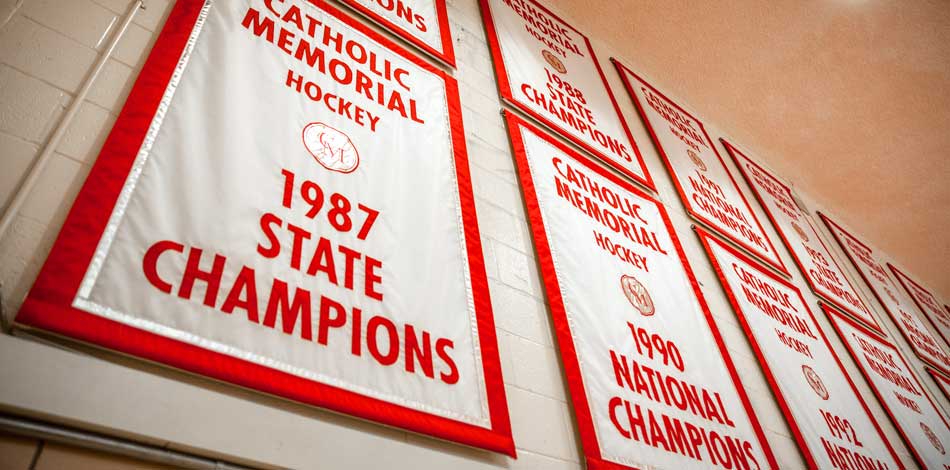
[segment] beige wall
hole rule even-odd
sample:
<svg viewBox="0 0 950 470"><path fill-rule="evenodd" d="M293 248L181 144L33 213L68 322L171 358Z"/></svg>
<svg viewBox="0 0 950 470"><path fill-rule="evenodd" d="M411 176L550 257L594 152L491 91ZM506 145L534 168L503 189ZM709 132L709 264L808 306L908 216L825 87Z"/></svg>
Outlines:
<svg viewBox="0 0 950 470"><path fill-rule="evenodd" d="M0 470L60 470L64 469L75 470L166 470L171 468L134 459L78 448L76 447L26 438L0 432Z"/></svg>
<svg viewBox="0 0 950 470"><path fill-rule="evenodd" d="M479 12L475 0L448 0L451 26L459 57L458 70L478 213L501 352L507 394L519 459L513 460L268 397L106 353L38 341L0 334L0 409L239 463L300 468L353 469L582 469L577 435L566 393L504 126ZM72 97L129 0L26 0L19 9L15 0L0 0L0 21L12 14L0 27L0 201L4 205ZM169 0L147 0L148 9L138 16L88 98L10 232L0 242L0 276L6 316L15 312L55 237L71 201L89 169L168 8ZM690 230L690 222L642 124L613 71L606 71L676 228L749 394L750 398L783 469L802 469L802 459L703 251ZM670 96L686 96L677 79L681 66L657 66L648 55L631 54L605 23L585 24L602 62L615 55L635 69L644 71ZM842 359L907 468L916 468L902 442L847 355ZM707 109L692 108L686 100L683 105L706 120L712 135L746 136L750 128L723 125ZM569 3L554 3L568 17L587 17ZM884 316L880 318L905 353L910 350ZM880 309L863 285L857 282L871 308ZM786 249L778 248L785 264L794 266ZM814 198L804 191L801 197L817 208ZM922 373L926 386L936 393L935 385ZM950 405L941 395L935 397L946 410ZM831 334L834 346L843 353L843 345ZM922 363L908 357L920 375ZM761 220L767 220L757 204L752 204ZM783 167L769 159L765 163L780 171ZM806 292L806 298L814 309L816 298ZM826 203L829 212L838 213L840 208ZM797 176L802 169L781 174ZM752 148L769 148L751 141ZM794 47L795 41L775 48ZM775 230L765 227L775 241Z"/></svg>

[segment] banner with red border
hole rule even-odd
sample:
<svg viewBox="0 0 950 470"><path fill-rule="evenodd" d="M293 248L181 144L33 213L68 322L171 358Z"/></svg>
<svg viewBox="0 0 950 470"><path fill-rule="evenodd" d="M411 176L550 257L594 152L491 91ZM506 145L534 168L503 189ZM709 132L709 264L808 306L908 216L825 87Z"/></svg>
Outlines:
<svg viewBox="0 0 950 470"><path fill-rule="evenodd" d="M685 110L620 62L613 60L615 65L655 144L673 180L680 198L689 213L695 219L757 257L782 274L788 276L788 271L763 228L709 136L702 122Z"/></svg>
<svg viewBox="0 0 950 470"><path fill-rule="evenodd" d="M696 228L697 233L705 248L761 367L810 469L854 468L899 469L904 468L817 322L800 291L794 285L775 274L745 254L702 229Z"/></svg>
<svg viewBox="0 0 950 470"><path fill-rule="evenodd" d="M938 385L941 391L948 400L950 400L950 379L934 369L930 368L926 368L927 372Z"/></svg>
<svg viewBox="0 0 950 470"><path fill-rule="evenodd" d="M664 207L639 189L508 111L506 117L533 235L587 463L589 469L665 468L682 470L779 468L703 297Z"/></svg>
<svg viewBox="0 0 950 470"><path fill-rule="evenodd" d="M37 280L16 319L18 323L244 387L389 425L510 455L514 452L467 158L457 84L451 77L323 1L181 0L175 5Z"/></svg>
<svg viewBox="0 0 950 470"><path fill-rule="evenodd" d="M819 212L819 216L823 221L862 278L889 315L916 355L930 365L950 374L950 356L945 351L942 342L927 329L920 317L916 306L908 300L904 292L898 288L887 271L875 255L872 249L829 218L826 214Z"/></svg>
<svg viewBox="0 0 950 470"><path fill-rule="evenodd" d="M404 40L433 57L448 65L456 67L455 56L445 0L340 0L345 4L377 23L390 30Z"/></svg>
<svg viewBox="0 0 950 470"><path fill-rule="evenodd" d="M479 0L494 64L500 93L504 100L600 159L619 172L652 190L654 184L587 37L534 0Z"/></svg>
<svg viewBox="0 0 950 470"><path fill-rule="evenodd" d="M825 245L808 215L796 203L789 187L772 174L756 163L723 138L722 142L734 160L797 264L812 290L812 291L881 334L887 336L874 315L868 308Z"/></svg>
<svg viewBox="0 0 950 470"><path fill-rule="evenodd" d="M947 345L950 345L950 310L944 309L939 302L934 294L911 278L906 274L891 263L887 263L889 268L904 290L911 298L915 304L924 314L928 320Z"/></svg>
<svg viewBox="0 0 950 470"><path fill-rule="evenodd" d="M833 308L822 304L823 309L868 383L904 441L918 465L924 470L947 470L947 453L950 448L950 427L896 347L864 326Z"/></svg>

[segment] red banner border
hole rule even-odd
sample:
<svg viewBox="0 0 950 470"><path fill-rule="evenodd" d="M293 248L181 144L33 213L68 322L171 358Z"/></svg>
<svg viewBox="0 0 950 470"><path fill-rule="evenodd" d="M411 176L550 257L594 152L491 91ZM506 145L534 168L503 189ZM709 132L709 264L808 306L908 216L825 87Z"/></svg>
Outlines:
<svg viewBox="0 0 950 470"><path fill-rule="evenodd" d="M937 370L931 367L925 367L925 369L934 381L938 383L938 387L947 399L950 400L950 382L950 378L941 373Z"/></svg>

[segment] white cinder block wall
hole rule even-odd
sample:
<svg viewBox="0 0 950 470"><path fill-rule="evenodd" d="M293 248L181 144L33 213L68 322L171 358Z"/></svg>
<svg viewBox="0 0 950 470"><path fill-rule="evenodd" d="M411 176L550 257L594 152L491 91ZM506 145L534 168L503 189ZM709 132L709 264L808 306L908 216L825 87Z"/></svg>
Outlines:
<svg viewBox="0 0 950 470"><path fill-rule="evenodd" d="M580 449L506 133L477 0L448 0L450 24L460 65L454 74L459 81L468 146L509 407L519 458L515 460L303 406L87 348L45 343L21 336L0 335L0 410L39 418L238 463L269 467L337 469L583 469ZM0 0L0 205L6 206L128 7L131 0ZM6 236L0 242L0 265L4 318L11 320L34 279L171 6L173 0L149 0L125 34ZM672 220L782 469L802 469L803 460L701 246L690 229L691 223L637 113L609 62L611 47L599 41L596 28L579 25L590 37ZM817 310L816 298L803 288L807 300L906 467L917 468L908 451L829 324ZM892 336L938 404L948 411L950 407L828 233L825 241ZM677 90L664 88L664 79L676 70L639 70L637 57L618 57L676 100ZM727 162L777 247L781 242L733 164ZM777 248L800 286L805 285L786 249ZM714 140L730 131L705 122ZM835 210L799 194L814 209ZM702 119L704 114L679 98L678 102ZM557 12L557 0L547 4Z"/></svg>

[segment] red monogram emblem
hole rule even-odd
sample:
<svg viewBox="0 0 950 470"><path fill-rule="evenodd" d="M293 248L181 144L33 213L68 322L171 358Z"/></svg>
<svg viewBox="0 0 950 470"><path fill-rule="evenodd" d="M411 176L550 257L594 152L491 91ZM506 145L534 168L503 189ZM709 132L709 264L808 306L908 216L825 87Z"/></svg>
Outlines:
<svg viewBox="0 0 950 470"><path fill-rule="evenodd" d="M922 422L919 423L919 424L924 433L935 448L937 450L942 454L940 455L945 455L946 451L943 445L937 436L929 426Z"/></svg>
<svg viewBox="0 0 950 470"><path fill-rule="evenodd" d="M802 370L807 381L816 394L820 396L824 400L828 400L830 395L829 392L818 375L813 369L806 365L802 365Z"/></svg>
<svg viewBox="0 0 950 470"><path fill-rule="evenodd" d="M344 133L323 123L315 122L307 125L303 130L302 134L304 145L315 160L328 170L344 173L350 173L356 170L359 164L359 155L350 138Z"/></svg>
<svg viewBox="0 0 950 470"><path fill-rule="evenodd" d="M560 73L563 74L567 72L566 67L560 59L550 52L546 50L542 50L542 55L547 62L556 70Z"/></svg>
<svg viewBox="0 0 950 470"><path fill-rule="evenodd" d="M645 316L652 316L655 312L655 307L651 297L646 287L635 278L628 275L623 275L620 280L622 289L627 299L635 309Z"/></svg>
<svg viewBox="0 0 950 470"><path fill-rule="evenodd" d="M691 149L687 149L687 154L691 161L695 165L702 171L707 171L707 168L705 164L696 152Z"/></svg>

